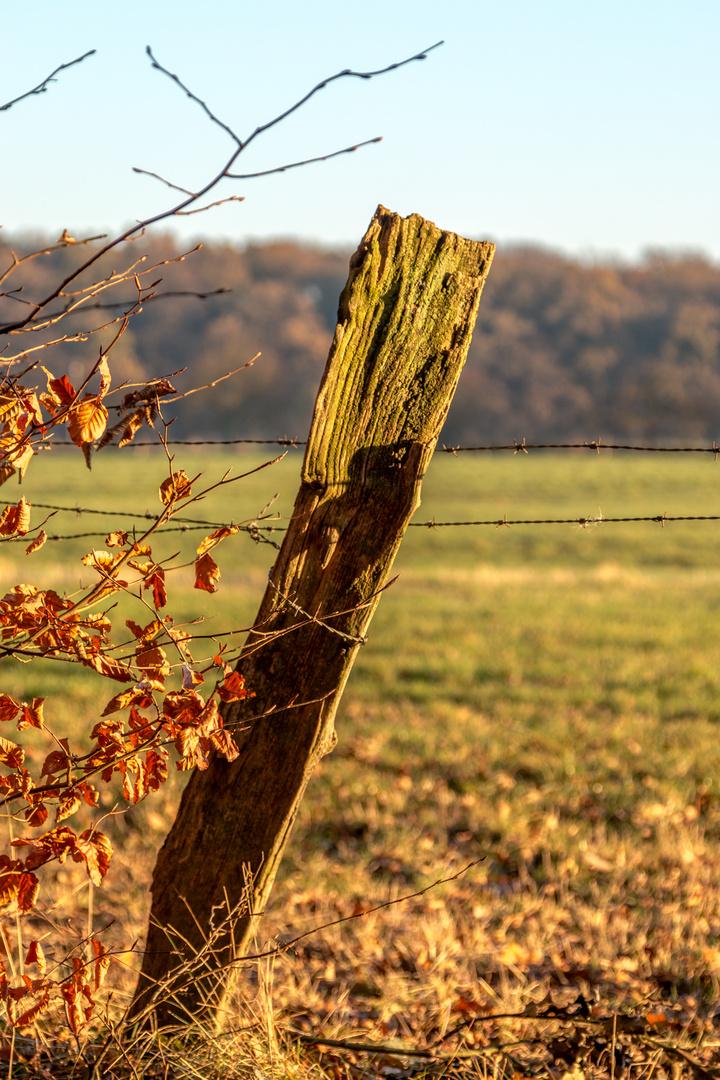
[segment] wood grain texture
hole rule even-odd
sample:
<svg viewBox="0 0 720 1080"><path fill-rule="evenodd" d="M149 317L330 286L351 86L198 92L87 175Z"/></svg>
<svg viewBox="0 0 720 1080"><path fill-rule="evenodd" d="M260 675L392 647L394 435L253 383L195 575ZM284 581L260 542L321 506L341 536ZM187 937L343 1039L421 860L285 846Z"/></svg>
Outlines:
<svg viewBox="0 0 720 1080"><path fill-rule="evenodd" d="M253 930L253 912L263 911L305 787L320 757L335 746L334 717L347 680L411 516L419 504L421 484L465 361L482 289L494 252L493 244L465 240L415 215L404 219L379 207L350 265L349 278L340 299L337 327L317 399L292 519L255 622L238 665L255 697L226 708L225 723L234 727L241 754L233 763L216 757L206 772L194 772L185 790L177 818L157 859L152 888L152 911L146 953L132 1009L139 1017L152 991L192 949L199 949L211 923L241 901L249 877L251 910L236 917L233 935L221 934L214 947L213 973L175 979L175 996L154 1008L160 1025L195 1016L220 1018L233 960L243 954Z"/></svg>

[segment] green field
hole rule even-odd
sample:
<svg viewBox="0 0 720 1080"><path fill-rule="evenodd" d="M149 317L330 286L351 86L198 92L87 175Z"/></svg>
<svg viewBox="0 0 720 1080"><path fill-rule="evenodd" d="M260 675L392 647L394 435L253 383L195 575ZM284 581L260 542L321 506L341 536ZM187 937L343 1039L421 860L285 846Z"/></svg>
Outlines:
<svg viewBox="0 0 720 1080"><path fill-rule="evenodd" d="M276 963L271 994L279 1021L329 1036L362 1030L367 1038L432 1040L475 1013L523 1008L549 991L555 1000L598 999L603 1008L658 1009L695 1045L720 1003L720 857L720 642L716 630L720 605L719 522L566 526L410 528L395 566L400 577L383 598L351 677L338 717L339 742L310 786L261 937L288 936L356 909L413 892L481 858L464 876L416 899L319 934ZM456 521L548 517L720 514L720 474L710 455L435 456L415 520ZM31 465L26 492L31 501L139 512L158 510L157 488L165 473L159 453L97 456L92 474L60 454ZM142 932L149 870L178 794L177 786L117 820L118 863L95 902L95 919L115 915L114 939L128 940ZM216 598L191 590L191 569L177 571L175 610L181 618L206 617L204 632L243 628L252 620L275 552L241 535L226 540L216 553L223 575ZM59 735L93 722L113 687L73 666L3 663L3 689L17 696L47 695L46 716ZM193 508L193 515L214 522L250 520L279 491L273 511L290 514L301 458L295 450L280 464L225 489ZM5 545L4 587L21 580L71 590L90 573L79 560L100 538L50 543L28 559L19 545ZM194 452L179 453L176 464L212 480L229 467L242 471L262 460L256 456ZM57 514L46 528L63 534L126 527L128 519ZM165 534L153 551L190 560L202 532ZM509 1030L499 1022L465 1030L466 1049Z"/></svg>

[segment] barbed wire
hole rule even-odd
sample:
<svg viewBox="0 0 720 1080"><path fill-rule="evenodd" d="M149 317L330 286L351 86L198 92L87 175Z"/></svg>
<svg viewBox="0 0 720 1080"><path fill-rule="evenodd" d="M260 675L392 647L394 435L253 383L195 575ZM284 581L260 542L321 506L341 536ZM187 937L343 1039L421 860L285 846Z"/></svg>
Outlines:
<svg viewBox="0 0 720 1080"><path fill-rule="evenodd" d="M661 514L607 517L600 512L594 515L562 518L528 519L508 519L507 514L500 518L493 518L469 521L438 521L434 518L421 522L410 522L408 528L436 529L455 527L492 527L497 528L519 526L566 525L586 529L606 524L641 523L655 523L664 527L666 523L683 522L707 522L720 521L720 515L672 515L665 512ZM287 525L264 525L253 523L237 527L238 531L248 533L255 541L263 534L283 533L287 531ZM47 535L47 541L60 541L106 537L107 533L103 531L90 531L81 533ZM191 525L172 526L162 529L163 533L176 532L189 532L224 527L220 523L207 522ZM27 543L29 538L25 536L7 537L4 542ZM262 542L277 545L266 537L262 537Z"/></svg>
<svg viewBox="0 0 720 1080"><path fill-rule="evenodd" d="M599 454L602 450L661 453L712 453L715 461L720 453L720 446L713 440L711 446L653 446L602 442L601 438L589 441L568 443L528 443L524 439L520 442L514 439L512 443L473 446L453 445L440 447L434 452L454 455L467 452L498 452L527 453L531 450L589 450ZM140 440L126 444L122 449L146 447L160 448L164 445L172 446L199 446L264 445L277 445L292 448L299 448L307 445L307 441L288 437L270 438L212 439L169 440L164 444L159 440ZM69 440L53 442L53 446L71 447L76 445ZM118 444L107 444L116 448Z"/></svg>
<svg viewBox="0 0 720 1080"><path fill-rule="evenodd" d="M580 443L562 443L528 444L524 437L520 444L514 439L512 444L468 446L443 446L438 452L455 455L462 452L501 451L510 451L514 454L527 453L531 450L566 449L588 449L599 454L601 450L613 450L666 453L712 453L717 461L720 448L713 439L712 446L693 447L681 446L663 447L628 444L602 443L600 438Z"/></svg>
<svg viewBox="0 0 720 1080"><path fill-rule="evenodd" d="M47 541L59 541L90 538L104 538L108 535L106 531L65 534L47 534ZM239 532L244 532L253 536L259 532L270 533L277 531L286 531L286 527L244 525L237 527ZM214 523L208 523L204 525L182 526L171 526L162 529L162 534L173 532L182 532L201 531L214 528ZM28 535L7 537L3 542L28 543ZM218 524L217 528L224 527Z"/></svg>
<svg viewBox="0 0 720 1080"><path fill-rule="evenodd" d="M157 521L161 515L147 511L145 512L117 510L104 510L96 508L85 507L77 505L73 506L32 502L31 506L38 509L47 509L56 512L74 513L78 516L85 514L100 516L123 517L129 517L135 520L142 520ZM203 519L194 519L177 516L173 517L173 521L190 525L196 525L200 527L220 528L228 523L207 521ZM0 500L0 506L16 505L11 501ZM166 529L162 531L173 531Z"/></svg>
<svg viewBox="0 0 720 1080"><path fill-rule="evenodd" d="M253 439L249 438L237 439L218 439L200 440L196 439L182 440L140 440L127 443L122 447L122 450L143 447L162 448L166 446L215 446L250 444L259 445L277 445L295 448L307 445L307 440L301 440L294 438L279 437L273 438ZM70 440L52 441L51 447L72 447L76 445ZM117 443L108 443L103 449L109 448L120 449Z"/></svg>
<svg viewBox="0 0 720 1080"><path fill-rule="evenodd" d="M510 527L516 525L546 525L565 524L583 528L589 528L603 524L643 522L657 523L664 527L666 522L692 521L720 521L720 515L670 515L666 513L646 516L607 517L600 513L586 517L542 519L508 519L506 514L503 518L472 521L454 521L448 522L431 519L425 522L411 522L408 527L434 529L448 527L473 526L493 526L497 528L504 526Z"/></svg>

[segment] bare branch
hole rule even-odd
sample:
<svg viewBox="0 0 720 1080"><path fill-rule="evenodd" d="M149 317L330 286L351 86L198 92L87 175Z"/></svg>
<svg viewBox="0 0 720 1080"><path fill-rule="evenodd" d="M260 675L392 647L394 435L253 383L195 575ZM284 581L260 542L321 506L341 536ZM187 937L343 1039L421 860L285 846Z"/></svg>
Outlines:
<svg viewBox="0 0 720 1080"><path fill-rule="evenodd" d="M284 172L292 169L315 163L324 162L336 157L353 152L360 148L382 141L382 135L359 143L355 145L324 155L300 161L258 172L246 174L240 174L226 173L225 176L230 179L239 179L244 180L253 179Z"/></svg>
<svg viewBox="0 0 720 1080"><path fill-rule="evenodd" d="M175 216L188 216L206 211L216 206L222 205L229 202L239 202L244 201L244 197L240 196L230 196L198 208L191 210L175 210Z"/></svg>
<svg viewBox="0 0 720 1080"><path fill-rule="evenodd" d="M211 121L225 131L238 146L241 150L243 144L237 135L233 132L231 128L219 119L210 109L205 102L198 97L182 82L178 76L172 73L157 61L153 54L150 46L146 46L146 53L151 61L152 67L169 77L173 81L182 89L189 98L201 107Z"/></svg>
<svg viewBox="0 0 720 1080"><path fill-rule="evenodd" d="M211 121L227 132L235 143L236 148L222 169L199 190L189 195L177 205L136 223L94 253L90 258L70 272L66 278L58 284L46 298L38 303L21 320L0 325L0 334L12 334L28 326L46 306L61 295L67 286L108 252L152 225L183 213L215 188L229 173L238 157L254 139L278 124L299 109L317 93L331 83L346 77L368 79L390 72L418 60L424 60L429 52L443 43L438 41L435 45L404 60L371 72L358 72L346 69L322 81L289 108L266 123L257 127L244 143L224 122L220 121L204 102L185 86L180 79L158 63L148 46L146 50L154 68L171 78L187 95L201 107Z"/></svg>
<svg viewBox="0 0 720 1080"><path fill-rule="evenodd" d="M370 79L397 69L413 62L426 59L428 53L442 45L444 41L439 41L430 47L402 61L391 64L384 68L368 72L357 72L350 69L346 69L324 80L311 89L306 95L285 111L265 124L258 127L254 131L242 145L240 149L245 149L256 137L281 122L308 102L312 97L331 83L347 77L365 79Z"/></svg>
<svg viewBox="0 0 720 1080"><path fill-rule="evenodd" d="M46 91L50 82L56 81L55 76L62 71L80 63L90 56L95 54L97 50L93 49L67 63L62 64L58 67L37 86L14 99L0 106L0 111L7 111L16 104L25 99L34 95L38 95Z"/></svg>
<svg viewBox="0 0 720 1080"><path fill-rule="evenodd" d="M139 167L132 167L132 171L140 175L145 175L150 177L156 179L170 188L192 197L196 197L196 193L173 183L158 174L158 173L143 169Z"/></svg>

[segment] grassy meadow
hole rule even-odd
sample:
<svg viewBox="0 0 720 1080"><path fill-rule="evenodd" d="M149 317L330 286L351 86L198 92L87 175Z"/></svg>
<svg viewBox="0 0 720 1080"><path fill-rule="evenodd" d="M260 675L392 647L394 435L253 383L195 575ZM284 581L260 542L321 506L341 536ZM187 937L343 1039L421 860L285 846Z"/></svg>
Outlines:
<svg viewBox="0 0 720 1080"><path fill-rule="evenodd" d="M586 1075L673 1076L718 1064L716 1018L720 1011L720 577L720 522L694 523L409 528L396 563L397 580L383 597L338 712L338 748L322 762L305 799L257 944L290 939L320 923L360 916L317 932L271 962L246 965L237 1011L258 1037L241 1058L204 1066L231 1075L411 1076L402 1049L434 1047L445 1060L427 1076ZM708 455L435 455L415 521L677 514L720 514L720 466ZM5 545L1 575L5 591L20 580L70 591L93 573L79 561L112 528L128 528L129 514L158 511L157 489L168 468L158 451L98 454L90 474L65 451L31 464L26 491L37 523L44 503L109 509L114 517L57 513L47 532L101 534L53 543L27 558L22 545ZM107 942L128 945L143 933L152 858L171 820L180 785L175 781L144 805L110 819L117 855L104 888L91 894L75 868L61 867L47 889L53 923L82 937L90 918L97 929L114 919ZM169 578L170 607L183 619L205 618L204 633L247 628L261 597L275 551L240 534L224 541L215 554L223 575L216 597L193 591L191 566ZM80 733L96 720L115 685L68 665L2 663L2 689L18 697L47 696L46 720L58 735ZM215 523L253 519L278 491L273 511L290 515L302 458L292 450L282 462L210 495L190 515ZM175 466L208 479L257 466L261 456L179 448ZM187 563L206 530L162 534L153 549L156 558L176 553ZM379 1055L297 1041L297 1036L379 1043ZM634 1035L602 1019L630 1012L647 1020ZM441 878L453 879L413 898L364 915L368 909L422 890ZM558 1019L528 1019L551 1003ZM131 983L118 973L115 1003ZM510 1012L527 1017L485 1019Z"/></svg>

